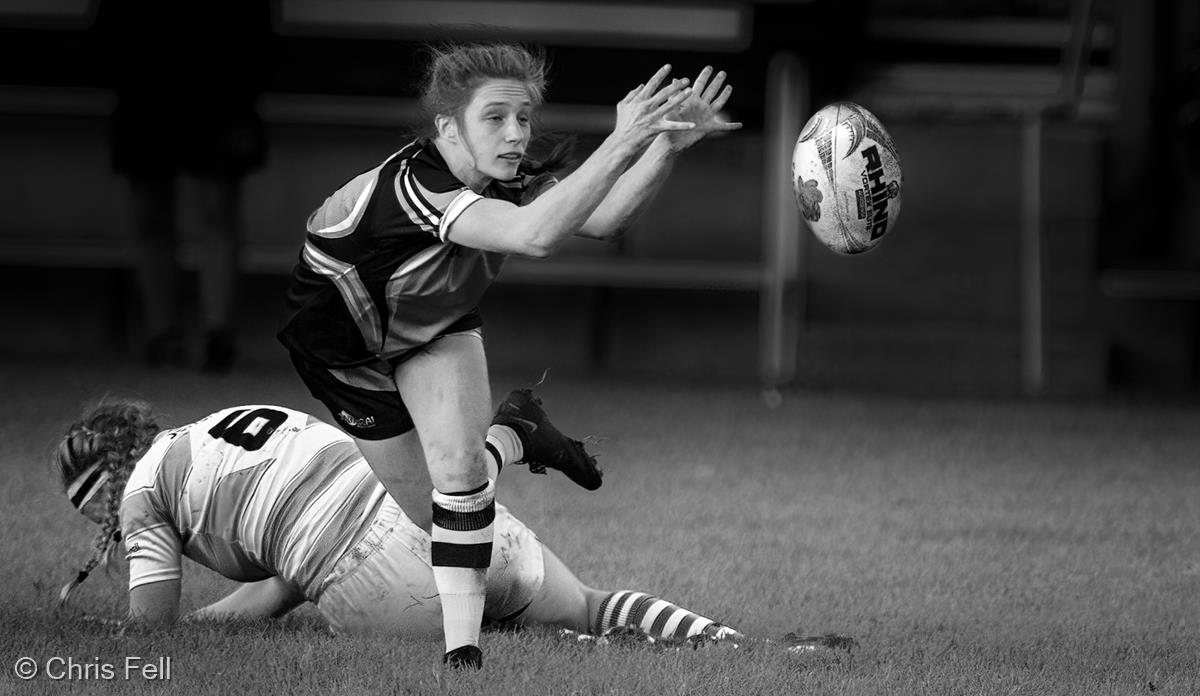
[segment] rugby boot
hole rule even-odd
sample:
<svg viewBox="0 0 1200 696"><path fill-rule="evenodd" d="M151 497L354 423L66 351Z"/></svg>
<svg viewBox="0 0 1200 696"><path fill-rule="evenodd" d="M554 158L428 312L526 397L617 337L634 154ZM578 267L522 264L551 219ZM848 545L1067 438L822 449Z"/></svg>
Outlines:
<svg viewBox="0 0 1200 696"><path fill-rule="evenodd" d="M152 368L163 368L182 367L187 363L187 352L185 344L185 338L181 330L169 329L149 338L146 343L145 350L145 363Z"/></svg>
<svg viewBox="0 0 1200 696"><path fill-rule="evenodd" d="M832 633L808 636L801 636L794 632L790 632L782 638L786 651L795 654L821 651L826 650L843 650L851 653L857 646L857 641L850 637Z"/></svg>
<svg viewBox="0 0 1200 696"><path fill-rule="evenodd" d="M602 472L598 467L595 457L588 454L581 442L563 435L550 421L542 406L541 400L533 395L529 388L511 391L500 406L492 423L511 427L519 436L524 452L521 463L525 463L533 473L544 473L547 468L555 469L563 473L571 480L587 490L597 490L602 484Z"/></svg>
<svg viewBox="0 0 1200 696"><path fill-rule="evenodd" d="M227 330L216 329L207 332L203 363L201 369L205 372L216 374L222 374L231 371L236 360L236 344L233 334Z"/></svg>
<svg viewBox="0 0 1200 696"><path fill-rule="evenodd" d="M718 623L713 623L708 626L698 635L702 642L727 642L732 643L735 648L739 642L746 640L744 634L728 626Z"/></svg>
<svg viewBox="0 0 1200 696"><path fill-rule="evenodd" d="M453 669L462 669L473 668L478 670L482 668L482 652L480 648L474 645L467 644L459 647L444 654L443 663L446 667Z"/></svg>

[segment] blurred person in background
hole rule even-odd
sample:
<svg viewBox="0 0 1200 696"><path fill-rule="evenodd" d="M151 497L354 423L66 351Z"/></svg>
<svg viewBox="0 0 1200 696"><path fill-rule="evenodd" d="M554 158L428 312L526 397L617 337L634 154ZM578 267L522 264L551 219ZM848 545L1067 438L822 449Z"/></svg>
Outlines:
<svg viewBox="0 0 1200 696"><path fill-rule="evenodd" d="M499 273L506 254L545 257L574 235L606 239L619 235L647 205L670 172L678 155L710 135L739 128L719 115L731 92L722 74L706 67L690 87L688 78L669 80L670 66L664 66L617 103L613 131L579 167L559 181L554 174L564 154L559 149L544 163L529 159L532 124L547 83L544 57L513 44L464 44L432 49L422 94L432 131L409 143L374 168L354 175L309 216L305 243L292 274L285 317L279 333L303 382L351 436L378 478L418 527L431 530L433 576L442 601L447 663L480 668L479 629L494 535L494 483L488 478L484 452L491 397L477 302ZM601 486L600 473L578 445L569 443L553 465L588 490ZM432 480L432 504L417 484Z"/></svg>
<svg viewBox="0 0 1200 696"><path fill-rule="evenodd" d="M164 2L153 0L103 0L100 20L111 43L117 106L111 123L110 144L112 167L127 179L138 245L137 276L146 330L145 359L152 366L187 365L189 329L196 324L181 305L180 223L183 218L198 229L197 258L199 324L204 340L202 369L225 373L236 361L234 318L243 207L240 190L245 176L265 163L267 137L255 103L267 83L270 6L265 0L212 0L204 3ZM180 199L195 203L180 211ZM181 191L180 176L189 179Z"/></svg>
<svg viewBox="0 0 1200 696"><path fill-rule="evenodd" d="M94 407L68 429L56 448L55 473L74 507L102 528L89 561L62 593L63 600L124 542L129 564L129 621L169 625L179 618L183 556L243 585L220 600L186 615L193 620L262 619L281 616L307 601L313 603L336 633L375 632L401 638L424 639L440 637L442 605L431 573L431 535L413 523L381 485L347 434L309 415L274 405L229 407L182 427L162 430L147 403L119 399ZM483 616L494 625L549 625L599 637L623 628L640 635L679 644L742 639L737 631L644 592L602 591L582 584L553 552L502 505L495 506L496 543L492 546ZM518 461L537 466L537 453L523 452L506 416L513 404L550 427L544 411L528 412L529 391L515 391L506 399L488 433L491 475Z"/></svg>

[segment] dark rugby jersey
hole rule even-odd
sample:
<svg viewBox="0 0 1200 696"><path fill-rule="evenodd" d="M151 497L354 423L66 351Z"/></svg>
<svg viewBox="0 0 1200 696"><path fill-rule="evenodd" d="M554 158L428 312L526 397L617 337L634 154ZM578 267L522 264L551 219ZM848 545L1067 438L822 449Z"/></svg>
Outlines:
<svg viewBox="0 0 1200 696"><path fill-rule="evenodd" d="M306 242L291 277L285 317L277 337L289 348L316 363L335 368L361 365L397 357L434 339L450 325L472 311L501 268L505 255L462 246L446 240L447 229L463 210L482 197L503 199L519 205L527 188L539 188L545 179L522 174L510 182L494 182L479 196L452 174L432 141L419 138L376 167L353 178L329 197L308 219Z"/></svg>

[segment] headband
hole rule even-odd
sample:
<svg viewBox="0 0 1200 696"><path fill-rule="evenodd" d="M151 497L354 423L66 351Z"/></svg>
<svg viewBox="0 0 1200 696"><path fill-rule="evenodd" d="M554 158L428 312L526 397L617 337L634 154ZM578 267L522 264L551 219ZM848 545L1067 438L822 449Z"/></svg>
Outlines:
<svg viewBox="0 0 1200 696"><path fill-rule="evenodd" d="M82 473L71 483L67 490L67 494L73 506L80 510L93 498L110 478L110 473L106 470L100 470L102 462L97 462Z"/></svg>

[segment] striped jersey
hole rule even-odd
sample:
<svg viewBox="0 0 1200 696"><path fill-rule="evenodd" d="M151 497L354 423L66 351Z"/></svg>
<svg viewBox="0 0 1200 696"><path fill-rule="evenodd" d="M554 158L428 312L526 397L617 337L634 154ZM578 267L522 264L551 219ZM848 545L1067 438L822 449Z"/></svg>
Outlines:
<svg viewBox="0 0 1200 696"><path fill-rule="evenodd" d="M351 548L385 500L385 491L347 434L306 414L275 406L241 406L222 410L194 423L162 433L135 466L126 486L119 516L129 564L129 587L181 577L181 558L185 556L233 580L249 582L277 576L295 585L314 601L319 596L322 583L340 557Z"/></svg>
<svg viewBox="0 0 1200 696"><path fill-rule="evenodd" d="M379 165L352 178L331 195L308 219L305 244L291 277L284 320L277 336L287 347L315 363L334 368L358 366L399 356L432 340L471 311L499 273L505 255L457 245L446 238L451 225L464 210L484 196L521 204L526 192L545 186L547 174L537 177L521 174L510 182L493 182L479 195L454 176L431 140L418 138Z"/></svg>

